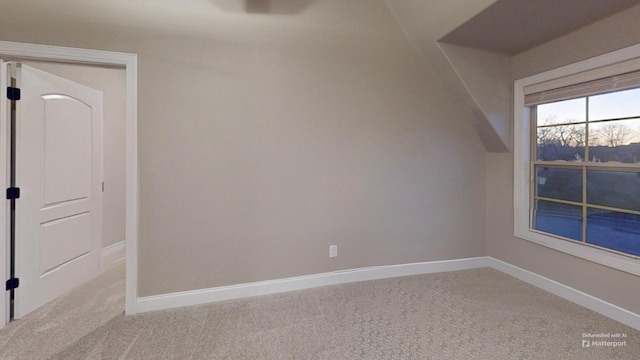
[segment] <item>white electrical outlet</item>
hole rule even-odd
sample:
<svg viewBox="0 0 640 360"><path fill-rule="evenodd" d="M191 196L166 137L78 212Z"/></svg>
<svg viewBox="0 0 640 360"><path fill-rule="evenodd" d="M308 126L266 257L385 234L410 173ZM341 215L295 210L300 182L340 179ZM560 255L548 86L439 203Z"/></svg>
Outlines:
<svg viewBox="0 0 640 360"><path fill-rule="evenodd" d="M330 245L329 250L329 256L330 258L339 256L338 255L338 250L337 245Z"/></svg>

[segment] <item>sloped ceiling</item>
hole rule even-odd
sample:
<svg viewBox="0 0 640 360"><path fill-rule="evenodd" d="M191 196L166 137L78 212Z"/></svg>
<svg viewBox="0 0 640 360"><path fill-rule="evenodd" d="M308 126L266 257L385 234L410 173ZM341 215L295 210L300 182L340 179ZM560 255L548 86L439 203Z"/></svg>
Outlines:
<svg viewBox="0 0 640 360"><path fill-rule="evenodd" d="M545 0L480 0L472 1L456 0L440 1L408 0L384 0L412 44L426 61L438 74L441 80L458 102L462 115L474 123L486 149L491 152L502 152L511 150L511 121L510 106L511 92L510 61L512 55L522 52L639 4L640 0L591 0L569 1Z"/></svg>
<svg viewBox="0 0 640 360"><path fill-rule="evenodd" d="M476 131L482 140L487 151L494 152L502 152L509 151L511 146L510 130L501 131L503 136L492 123L474 98L444 50L440 46L438 40L492 4L495 0L479 0L470 2L466 0L430 1L416 0L384 0L409 40L423 58L426 64L439 78L442 86L446 87L458 105L459 114L464 120L474 124ZM507 76L498 90L508 96L510 85ZM503 123L507 122L508 108L508 103L505 109L501 110ZM450 55L453 59L456 54ZM508 76L509 70L505 69Z"/></svg>
<svg viewBox="0 0 640 360"><path fill-rule="evenodd" d="M591 0L569 1L547 0L499 0L442 38L442 42L510 55L519 53L571 32L577 29L620 12L640 3L640 0Z"/></svg>

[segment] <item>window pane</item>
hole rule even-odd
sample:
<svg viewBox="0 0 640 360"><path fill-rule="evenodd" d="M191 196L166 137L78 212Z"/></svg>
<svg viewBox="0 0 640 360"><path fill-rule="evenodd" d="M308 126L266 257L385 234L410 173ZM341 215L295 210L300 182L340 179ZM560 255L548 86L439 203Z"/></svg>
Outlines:
<svg viewBox="0 0 640 360"><path fill-rule="evenodd" d="M592 244L615 250L634 255L640 256L640 216L610 211L595 209L589 209L587 219L586 241Z"/></svg>
<svg viewBox="0 0 640 360"><path fill-rule="evenodd" d="M636 171L614 171L592 170L587 170L587 198L589 204L599 205L624 209L640 211L640 170Z"/></svg>
<svg viewBox="0 0 640 360"><path fill-rule="evenodd" d="M572 169L552 167L548 167L536 166L536 196L564 200L578 202L582 202L582 169Z"/></svg>
<svg viewBox="0 0 640 360"><path fill-rule="evenodd" d="M546 161L564 160L565 161L583 161L584 157L585 131L586 125L561 125L559 126L543 127L537 129L537 160Z"/></svg>
<svg viewBox="0 0 640 360"><path fill-rule="evenodd" d="M578 206L564 204L541 200L535 200L534 219L534 229L549 233L580 241L582 240L582 207Z"/></svg>
<svg viewBox="0 0 640 360"><path fill-rule="evenodd" d="M598 162L604 162L613 161L627 163L640 163L640 119L632 120L613 121L589 124L589 135L590 157L589 161Z"/></svg>
<svg viewBox="0 0 640 360"><path fill-rule="evenodd" d="M582 122L586 122L586 98L575 99L562 101L539 105L537 107L537 126L556 124L564 124Z"/></svg>
<svg viewBox="0 0 640 360"><path fill-rule="evenodd" d="M589 118L591 121L596 120L620 118L636 116L640 117L640 89L634 89L628 90L589 97Z"/></svg>

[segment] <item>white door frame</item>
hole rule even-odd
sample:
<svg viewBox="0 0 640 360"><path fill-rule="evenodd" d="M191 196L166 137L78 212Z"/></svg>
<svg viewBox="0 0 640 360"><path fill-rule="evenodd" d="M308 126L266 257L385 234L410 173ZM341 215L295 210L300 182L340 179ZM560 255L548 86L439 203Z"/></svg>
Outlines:
<svg viewBox="0 0 640 360"><path fill-rule="evenodd" d="M138 150L137 125L138 59L135 54L43 45L0 41L0 59L8 61L32 60L97 65L104 65L122 67L126 72L126 115L125 119L126 155L126 217L125 221L126 231L125 235L126 257L126 297L125 311L127 315L136 313L138 268L139 206ZM6 250L9 242L6 211L7 212L9 201L0 210L0 276L3 294L0 298L0 330L9 322L6 311L8 305L4 290L4 282L9 276L7 269L9 259ZM8 135L6 130L8 126L6 117L0 117L0 170L6 174L0 173L0 192L7 188L7 147L2 144L7 144ZM0 95L4 96L2 101L6 100L6 89L1 89Z"/></svg>

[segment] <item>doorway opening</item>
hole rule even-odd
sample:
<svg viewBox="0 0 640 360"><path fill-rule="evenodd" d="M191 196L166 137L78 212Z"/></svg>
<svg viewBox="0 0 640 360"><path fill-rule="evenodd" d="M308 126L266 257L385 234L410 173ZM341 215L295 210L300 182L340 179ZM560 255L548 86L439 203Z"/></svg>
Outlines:
<svg viewBox="0 0 640 360"><path fill-rule="evenodd" d="M12 145L20 140L20 130L13 132L22 114L18 108L23 104L8 100L9 93L30 76L45 78L47 84L58 78L66 79L79 85L74 89L65 89L76 93L67 96L58 89L44 87L39 95L44 100L47 116L58 113L58 119L45 119L49 125L45 136L36 136L36 144L46 142L51 154L44 154L48 168L46 184L40 186L42 193L36 196L52 215L32 226L33 234L39 232L41 249L32 249L43 255L38 268L41 274L56 274L58 283L70 281L59 269L70 264L78 265L90 257L92 265L86 268L91 278L122 256L126 249L126 314L135 313L137 290L138 187L137 170L137 55L130 54L6 42L0 42L0 56L3 69L8 67L11 60L14 68L22 67L20 74L3 72L2 79L0 114L0 185L8 189L21 187L20 146L12 152ZM6 206L0 207L0 233L3 239L0 248L0 275L13 285L28 287L33 284L20 284L21 270L12 266L20 261L20 253L17 257L14 250L20 247L21 223L11 223L20 218L22 201L33 195L23 190L22 199L7 200ZM90 104L90 82L106 75L105 79L117 80L118 73L121 81L118 91L109 91L109 97L120 97L122 109L105 108L104 134L105 138L104 157L96 151L96 131L100 122L93 122L98 116L90 110L101 106ZM19 288L0 297L0 329L11 319L11 303L18 300L14 295ZM88 199L97 200L104 197L104 205L82 208ZM95 169L105 169L104 173L88 171L87 165L93 160L101 162ZM69 114L83 115L92 121L70 120ZM109 122L117 111L121 113L121 123ZM94 137L72 137L70 133L94 134ZM52 292L56 285L44 284L45 293ZM65 176L63 171L75 171L83 176ZM85 235L93 231L97 235L85 240L91 236L80 236L84 230ZM95 219L91 220L91 209L96 210ZM43 293L37 293L36 297L42 302ZM17 311L18 318L25 313ZM95 155L92 160L87 151ZM62 82L62 89L69 84ZM18 243L12 243L12 238L17 239ZM71 210L62 211L65 206ZM92 226L98 223L105 226Z"/></svg>

